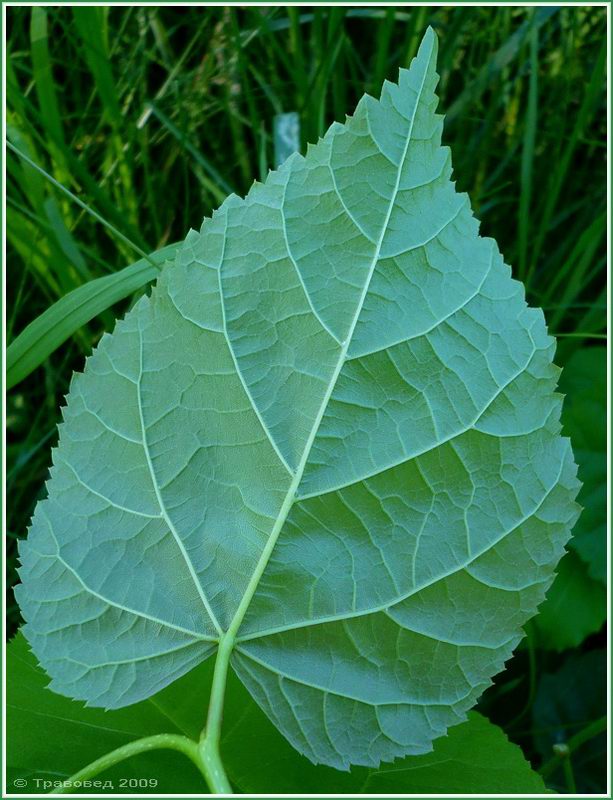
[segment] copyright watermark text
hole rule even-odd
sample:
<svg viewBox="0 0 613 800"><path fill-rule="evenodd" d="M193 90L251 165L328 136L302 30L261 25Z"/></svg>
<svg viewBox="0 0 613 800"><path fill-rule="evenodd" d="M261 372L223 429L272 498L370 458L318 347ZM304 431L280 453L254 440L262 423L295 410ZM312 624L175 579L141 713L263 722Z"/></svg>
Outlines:
<svg viewBox="0 0 613 800"><path fill-rule="evenodd" d="M14 788L19 789L28 788L43 792L47 792L53 789L86 790L128 790L157 788L158 780L154 778L120 778L116 780L102 779L68 780L37 778L24 779L17 778L12 781Z"/></svg>

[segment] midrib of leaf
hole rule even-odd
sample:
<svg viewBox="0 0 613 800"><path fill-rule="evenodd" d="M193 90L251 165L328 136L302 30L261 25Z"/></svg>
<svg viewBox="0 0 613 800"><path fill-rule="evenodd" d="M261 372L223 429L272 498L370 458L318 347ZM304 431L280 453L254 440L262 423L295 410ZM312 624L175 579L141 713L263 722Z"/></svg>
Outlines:
<svg viewBox="0 0 613 800"><path fill-rule="evenodd" d="M226 633L221 638L215 667L206 732L206 739L210 741L213 751L218 747L227 673L230 658L240 626L250 605L296 496L311 450L329 402L346 359L349 347L367 295L373 275L379 260L381 250L395 204L407 155L412 138L413 127L431 60L433 43L423 67L423 74L416 96L403 151L398 166L395 184L392 192L387 211L352 322L342 345L337 363L318 411L299 463L268 539Z"/></svg>

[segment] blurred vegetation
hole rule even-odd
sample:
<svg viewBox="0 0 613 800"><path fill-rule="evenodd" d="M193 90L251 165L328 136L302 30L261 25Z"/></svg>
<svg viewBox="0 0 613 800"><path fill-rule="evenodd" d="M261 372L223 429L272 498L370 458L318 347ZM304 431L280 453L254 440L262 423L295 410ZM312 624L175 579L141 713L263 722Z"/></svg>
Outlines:
<svg viewBox="0 0 613 800"><path fill-rule="evenodd" d="M446 114L444 141L452 148L458 187L469 193L484 234L495 237L516 275L526 283L529 302L544 308L551 331L560 336L557 363L590 363L598 373L585 406L601 438L580 446L592 454L580 473L587 484L583 501L596 521L567 558L575 559L555 583L541 623L529 625L526 642L482 701L482 709L514 739L557 791L605 791L602 728L605 600L603 578L604 431L604 340L606 332L606 219L605 8L581 7L346 8L300 7L43 7L7 9L7 134L8 342L36 320L40 366L32 371L33 345L19 341L13 350L16 384L7 397L8 583L16 582L16 539L24 535L35 503L42 496L61 406L72 375L101 336L155 275L165 254L149 259L146 255L182 239L232 191L243 194L274 165L275 117L297 111L302 149L349 112L365 90L377 95L385 78L393 79L414 54L427 24L433 25L440 36L440 106ZM83 294L68 294L79 287L96 301L96 315L82 313ZM564 574L572 576L574 597L583 599L583 608L563 606L570 590ZM11 592L7 602L10 635L20 620ZM582 659L588 659L595 680L575 681ZM567 691L575 693L574 705L558 701ZM127 275L116 271L138 261Z"/></svg>

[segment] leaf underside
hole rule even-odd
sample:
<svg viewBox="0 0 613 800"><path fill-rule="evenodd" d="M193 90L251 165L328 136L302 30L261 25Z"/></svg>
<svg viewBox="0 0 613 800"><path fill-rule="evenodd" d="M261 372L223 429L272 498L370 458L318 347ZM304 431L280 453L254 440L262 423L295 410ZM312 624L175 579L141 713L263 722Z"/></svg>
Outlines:
<svg viewBox="0 0 613 800"><path fill-rule="evenodd" d="M541 312L526 307L522 285L513 281L493 239L481 238L466 195L455 193L448 149L440 146L442 118L436 114L436 36L429 30L409 71L401 70L398 84L385 83L379 102L366 95L345 125L335 124L305 158L295 155L242 199L231 195L199 232L190 232L174 264L98 348L72 384L46 499L37 505L28 539L20 548L22 585L17 589L27 637L57 692L111 709L150 696L209 656L237 613L241 619L231 665L259 705L296 748L313 760L343 769L430 751L432 740L463 719L522 637L521 627L541 603L576 517L576 471L569 442L560 436L557 369Z"/></svg>
<svg viewBox="0 0 613 800"><path fill-rule="evenodd" d="M544 793L546 789L539 775L532 770L519 747L509 742L503 731L475 712L469 712L466 722L450 730L450 735L436 740L432 753L406 758L376 769L354 768L348 773L310 764L287 743L254 702L233 674L229 676L229 692L224 709L224 738L222 743L224 767L237 793L267 795L273 786L278 794L339 794L353 796L363 793L435 793L455 792L492 794ZM29 792L14 785L14 778L26 778L31 787L33 778L66 778L91 761L138 738L159 733L183 733L197 738L202 727L202 709L210 693L213 670L210 661L202 664L151 699L111 712L88 707L46 690L46 678L20 635L7 646L7 726L11 733L7 740L7 780L13 791ZM139 794L202 794L202 777L182 755L155 751L124 762L102 776L119 786L122 778L140 778ZM45 720L45 736L40 736L39 723L41 713ZM142 784L153 778L149 789ZM114 793L112 787L98 791Z"/></svg>

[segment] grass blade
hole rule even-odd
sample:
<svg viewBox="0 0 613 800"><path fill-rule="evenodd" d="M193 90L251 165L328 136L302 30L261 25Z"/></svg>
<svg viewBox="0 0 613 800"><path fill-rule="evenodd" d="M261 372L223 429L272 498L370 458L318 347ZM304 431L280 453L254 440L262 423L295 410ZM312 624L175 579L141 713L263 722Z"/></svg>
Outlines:
<svg viewBox="0 0 613 800"><path fill-rule="evenodd" d="M52 353L81 327L106 309L156 278L162 265L174 255L179 244L171 244L117 272L91 281L66 294L27 326L7 348L6 389L10 389L23 380Z"/></svg>
<svg viewBox="0 0 613 800"><path fill-rule="evenodd" d="M447 111L445 119L447 128L464 113L466 108L476 103L496 77L517 57L525 40L531 30L537 30L559 11L558 6L536 8L534 20L526 20L492 56L479 72L476 77L462 92L458 98Z"/></svg>
<svg viewBox="0 0 613 800"><path fill-rule="evenodd" d="M218 203L222 203L226 196L233 193L234 189L211 163L191 142L187 140L185 133L175 126L173 122L153 103L149 103L149 108L151 112L190 155L194 160L212 180L207 180L205 186L215 198Z"/></svg>
<svg viewBox="0 0 613 800"><path fill-rule="evenodd" d="M52 66L48 44L48 36L47 13L46 9L39 7L33 7L32 12L30 33L31 37L31 53L34 79L40 108L42 121L45 129L53 140L58 143L64 143L64 136L63 129L52 72Z"/></svg>
<svg viewBox="0 0 613 800"><path fill-rule="evenodd" d="M92 216L124 242L146 259L150 257L136 244L127 237L74 194L55 179L16 147L8 141L6 143L7 147L18 155L22 159L39 172L51 183L65 194L85 211Z"/></svg>
<svg viewBox="0 0 613 800"><path fill-rule="evenodd" d="M530 64L528 100L521 161L521 187L519 207L519 273L522 278L526 275L528 260L528 247L530 227L532 191L532 179L534 163L534 155L537 125L538 83L538 29L535 23L537 10L533 8L532 26L530 32Z"/></svg>

